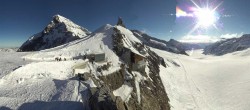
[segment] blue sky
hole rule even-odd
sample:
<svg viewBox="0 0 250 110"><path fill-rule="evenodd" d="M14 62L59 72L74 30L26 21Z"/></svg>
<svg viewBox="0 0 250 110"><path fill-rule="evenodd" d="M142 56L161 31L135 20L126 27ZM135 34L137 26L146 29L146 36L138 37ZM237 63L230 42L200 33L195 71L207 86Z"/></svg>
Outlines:
<svg viewBox="0 0 250 110"><path fill-rule="evenodd" d="M74 22L92 31L105 24L110 24L114 25L117 21L118 16L122 17L126 26L130 29L135 29L144 31L150 35L166 40L173 38L179 40L188 33L192 27L192 22L187 18L176 19L174 15L176 11L176 6L187 0L62 0L1 0L0 7L0 47L12 47L19 46L31 36L43 30L51 20L53 15L58 14L70 19ZM250 0L225 0L220 8L223 12L224 15L230 15L230 17L225 17L220 19L224 26L218 30L214 29L207 29L203 34L210 36L219 36L225 34L232 34L244 32L245 33L250 33L248 28L250 25L249 19L250 15L248 4L250 4Z"/></svg>

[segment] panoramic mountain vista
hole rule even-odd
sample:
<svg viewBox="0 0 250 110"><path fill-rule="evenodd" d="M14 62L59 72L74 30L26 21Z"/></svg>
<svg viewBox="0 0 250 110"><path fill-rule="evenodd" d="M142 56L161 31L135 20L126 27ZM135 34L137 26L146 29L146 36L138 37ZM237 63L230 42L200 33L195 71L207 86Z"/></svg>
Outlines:
<svg viewBox="0 0 250 110"><path fill-rule="evenodd" d="M84 0L58 1L51 0L21 1L8 0L0 2L0 31L0 110L248 110L250 106L250 36L248 28L250 24L248 19L250 15L248 11L250 1L223 0L210 0L206 1L198 0L146 0L142 1L126 0L111 0L107 1L93 0Z"/></svg>
<svg viewBox="0 0 250 110"><path fill-rule="evenodd" d="M74 105L80 109L115 109L119 110L132 109L170 109L168 102L169 100L160 76L160 68L165 68L167 67L164 59L159 56L148 47L142 44L142 42L134 36L132 32L118 23L115 27L108 24L98 29L88 36L62 45L57 47L37 52L33 52L24 56L23 59L33 62L27 65L19 67L8 75L4 76L1 81L3 85L7 84L12 86L7 90L3 87L1 93L6 93L12 97L18 98L18 95L13 95L12 91L17 89L21 92L26 91L22 98L14 104L22 104L19 106L13 106L13 100L7 99L3 102L7 106L13 109L26 109L30 108L29 103L35 101L42 94L44 99L40 99L41 102L35 102L30 105L42 106L43 101L74 101L73 103L64 103L65 107L59 109L70 109L66 107ZM59 107L57 104L53 105L48 104L48 106L44 106L41 108L45 109L51 106ZM27 95L31 96L26 100ZM35 68L37 67L43 66L43 68ZM81 80L78 80L78 76L80 76ZM175 64L173 60L171 64ZM39 89L35 87L39 85ZM76 65L82 65L80 67ZM45 85L51 85L49 87Z"/></svg>

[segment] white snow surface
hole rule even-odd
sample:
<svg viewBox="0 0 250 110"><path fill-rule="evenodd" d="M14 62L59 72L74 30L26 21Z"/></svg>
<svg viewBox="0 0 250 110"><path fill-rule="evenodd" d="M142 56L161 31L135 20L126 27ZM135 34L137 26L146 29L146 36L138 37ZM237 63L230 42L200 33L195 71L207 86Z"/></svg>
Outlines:
<svg viewBox="0 0 250 110"><path fill-rule="evenodd" d="M250 55L249 50L233 53L222 56L213 56L205 55L201 54L203 50L195 50L191 56L177 55L173 54L156 49L152 49L157 53L165 59L171 59L178 63L180 67L175 66L168 62L166 63L170 66L168 68L160 67L161 70L160 75L162 79L165 88L170 99L171 110L246 110L250 108L250 91L250 76L249 72L250 70Z"/></svg>
<svg viewBox="0 0 250 110"><path fill-rule="evenodd" d="M118 89L113 91L113 94L116 96L120 96L122 100L126 102L130 100L129 99L131 96L132 90L133 92L133 87L129 84L126 83L124 84L119 88Z"/></svg>
<svg viewBox="0 0 250 110"><path fill-rule="evenodd" d="M87 88L80 85L77 79L72 79L73 73L71 68L77 63L83 62L81 60L75 61L64 61L60 62L44 61L39 62L35 61L27 61L20 58L23 55L29 54L27 53L7 52L1 54L1 58L7 58L5 59L1 59L0 66L1 64L0 95L0 107L6 107L12 109L59 109L63 110L70 109L83 109L84 105L80 102L81 96L79 92ZM12 66L13 65L15 66L20 65L15 69L9 70L8 66ZM6 65L7 62L15 62L10 65ZM7 74L3 71L8 71L8 74ZM77 91L73 88L77 87Z"/></svg>

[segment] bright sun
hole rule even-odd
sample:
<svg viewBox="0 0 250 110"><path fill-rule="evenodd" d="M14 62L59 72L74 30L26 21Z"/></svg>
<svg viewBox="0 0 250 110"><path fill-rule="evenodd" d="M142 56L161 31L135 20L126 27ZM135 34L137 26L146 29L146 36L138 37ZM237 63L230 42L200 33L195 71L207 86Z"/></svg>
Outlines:
<svg viewBox="0 0 250 110"><path fill-rule="evenodd" d="M216 27L220 24L218 22L220 18L220 13L222 12L218 11L218 9L221 5L223 2L215 2L210 3L209 0L187 0L192 2L193 6L183 6L183 9L179 6L176 7L176 16L177 18L184 17L192 18L192 21L194 21L192 25L195 26L187 33L190 34L191 34L197 30L201 31L204 30L210 29L210 27L215 27L213 28L218 29L218 27ZM198 3L194 2L196 1L201 1ZM208 1L204 3L202 1ZM216 1L218 0L214 0ZM184 9L186 10L183 10Z"/></svg>
<svg viewBox="0 0 250 110"><path fill-rule="evenodd" d="M197 25L199 25L199 27L206 27L204 28L214 25L217 20L216 13L214 11L207 8L199 8L195 13L195 14L197 18Z"/></svg>

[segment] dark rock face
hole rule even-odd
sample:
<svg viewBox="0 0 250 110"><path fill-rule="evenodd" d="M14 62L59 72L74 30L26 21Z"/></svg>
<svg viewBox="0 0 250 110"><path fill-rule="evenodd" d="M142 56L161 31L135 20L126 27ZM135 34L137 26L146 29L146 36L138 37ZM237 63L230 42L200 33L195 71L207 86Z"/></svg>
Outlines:
<svg viewBox="0 0 250 110"><path fill-rule="evenodd" d="M89 103L91 110L123 110L119 108L121 106L121 108L125 108L122 105L118 105L122 102L120 98L120 101L119 98L115 98L115 97L108 87L103 86L99 88L97 88L97 89L92 95L89 100ZM118 104L115 103L117 102Z"/></svg>
<svg viewBox="0 0 250 110"><path fill-rule="evenodd" d="M112 35L113 43L113 49L115 53L119 56L121 56L125 50L124 51L123 45L124 45L122 40L123 38L123 36L117 28L114 28L114 32L116 32Z"/></svg>
<svg viewBox="0 0 250 110"><path fill-rule="evenodd" d="M232 52L244 50L250 47L250 35L248 34L246 34L239 38L235 38L227 39L217 42L206 47L205 48L203 53L206 54L219 55L223 55L228 53L232 53Z"/></svg>
<svg viewBox="0 0 250 110"><path fill-rule="evenodd" d="M149 49L148 52L149 56L147 56L149 72L150 78L154 81L146 81L144 86L143 84L142 87L144 87L142 91L142 94L144 94L145 98L146 99L142 100L145 105L145 108L151 108L152 109L153 107L150 106L153 106L155 107L153 108L159 110L170 110L170 107L168 103L169 100L165 91L165 89L162 83L160 76L160 71L159 67L160 65L165 66L161 64L161 62L165 62L163 59L154 52ZM152 89L150 90L149 90L145 87L146 85ZM154 102L158 102L153 104L152 103ZM147 105L152 104L149 106ZM149 100L151 101L148 101Z"/></svg>
<svg viewBox="0 0 250 110"><path fill-rule="evenodd" d="M125 26L121 17L119 17L118 20L117 25L124 27L125 27Z"/></svg>
<svg viewBox="0 0 250 110"><path fill-rule="evenodd" d="M59 15L55 15L57 16L54 16L52 21L48 24L43 31L39 33L34 35L27 40L17 51L19 52L24 51L38 51L51 48L67 43L88 35L91 33L86 29L79 26L75 24L71 21L70 20ZM74 30L77 30L75 33Z"/></svg>
<svg viewBox="0 0 250 110"><path fill-rule="evenodd" d="M185 46L181 43L177 41L172 39L169 41L168 42L163 40L158 39L150 36L137 30L131 30L136 37L141 40L144 44L149 46L155 48L162 50L163 50L174 53L188 55L185 51Z"/></svg>
<svg viewBox="0 0 250 110"><path fill-rule="evenodd" d="M100 78L102 81L111 86L113 86L109 88L117 89L117 87L121 87L123 83L124 84L132 85L133 89L133 90L131 94L131 97L128 102L124 102L125 106L126 105L124 109L129 110L169 110L170 108L168 101L169 101L165 89L163 85L159 74L160 72L160 65L166 67L165 61L159 56L144 45L140 43L135 43L131 45L132 47L142 54L143 53L148 56L145 56L145 59L148 64L149 72L149 76L152 80L149 79L143 80L139 83L140 91L141 91L140 96L138 96L137 92L136 83L135 76L133 74L134 71L131 66L131 62L125 60L131 60L128 53L128 49L124 47L123 40L126 36L123 35L118 29L114 28L114 33L112 37L113 39L113 47L114 45L113 51L125 62L126 68L124 68L117 73ZM143 71L142 71L136 71L140 73L140 75L144 77L148 77L144 69ZM132 79L126 79L126 76L132 76ZM124 54L126 58L123 58ZM140 97L141 100L137 100ZM116 83L117 84L112 84L112 83ZM145 50L144 52L141 50ZM126 71L128 72L123 72ZM118 80L120 81L115 81Z"/></svg>
<svg viewBox="0 0 250 110"><path fill-rule="evenodd" d="M121 70L115 72L109 75L105 76L101 76L100 79L107 84L107 85L112 91L117 89L123 85L125 80L125 75L124 70L121 69Z"/></svg>

